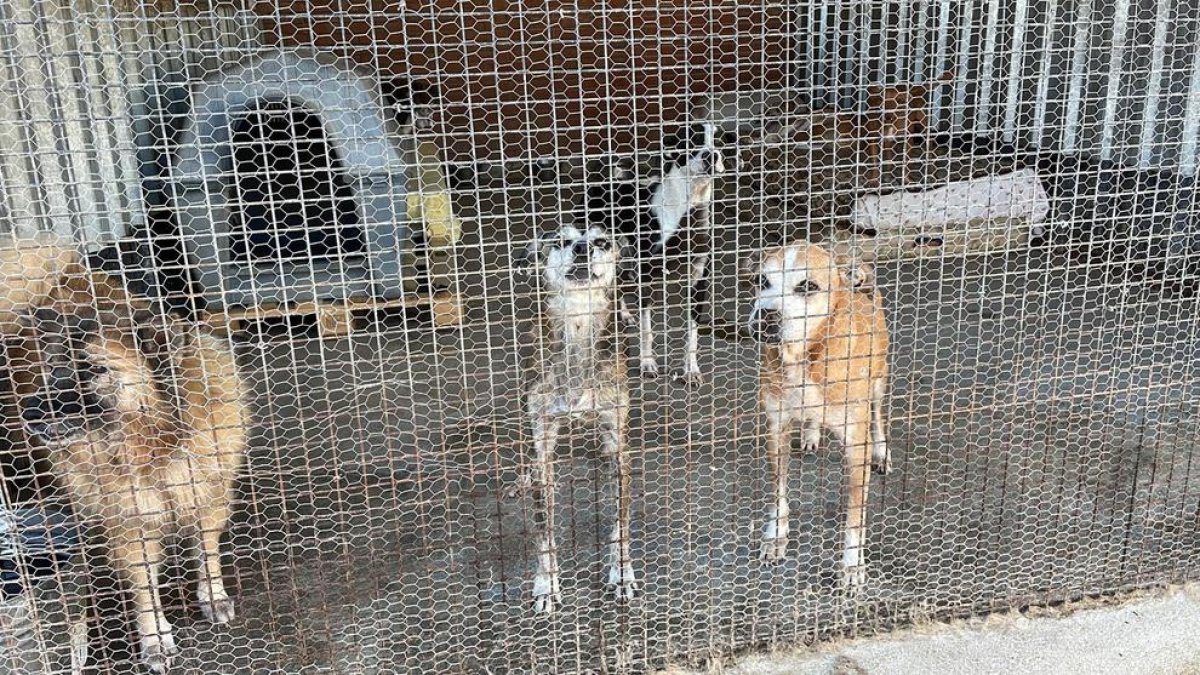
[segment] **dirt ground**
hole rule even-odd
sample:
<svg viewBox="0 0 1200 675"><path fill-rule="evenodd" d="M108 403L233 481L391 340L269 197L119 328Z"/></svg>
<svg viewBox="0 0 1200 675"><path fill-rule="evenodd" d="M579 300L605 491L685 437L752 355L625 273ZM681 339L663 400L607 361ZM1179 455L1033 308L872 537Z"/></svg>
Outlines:
<svg viewBox="0 0 1200 675"><path fill-rule="evenodd" d="M604 465L590 429L578 426L560 449L560 532L565 607L550 619L530 613L531 545L522 477L529 471L529 435L521 411L521 337L535 303L508 260L533 223L556 220L547 206L573 199L542 181L505 180L506 189L475 187L461 194L475 225L464 249L463 294L471 299L465 328L437 333L402 320L376 324L347 338L319 341L309 336L243 341L239 357L254 386L257 419L250 462L227 548L239 617L229 628L212 629L180 598L170 608L183 652L178 673L493 673L636 672L747 650L871 632L915 619L962 614L1138 586L1195 573L1200 482L1191 476L1196 436L1198 299L1107 282L1077 261L1046 251L1000 251L972 257L891 262L878 269L893 336L889 431L894 471L871 485L868 588L851 598L837 588L843 471L832 439L816 453L794 453L792 492L793 549L785 563L761 564L756 548L768 491L762 425L755 403L756 347L716 330L700 342L706 384L690 389L669 378L632 381L631 447L635 466L634 553L644 590L628 607L605 596L603 545L612 515ZM746 309L735 271L737 251L803 233L819 219L798 199L722 195L714 312L719 322L734 322ZM677 331L660 344L672 369L682 364ZM117 653L100 672L133 672Z"/></svg>

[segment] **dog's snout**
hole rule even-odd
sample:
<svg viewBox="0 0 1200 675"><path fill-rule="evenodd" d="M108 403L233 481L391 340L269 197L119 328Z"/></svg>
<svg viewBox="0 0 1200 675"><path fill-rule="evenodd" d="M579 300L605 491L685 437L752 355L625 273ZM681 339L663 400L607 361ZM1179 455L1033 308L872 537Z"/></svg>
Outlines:
<svg viewBox="0 0 1200 675"><path fill-rule="evenodd" d="M726 168L723 155L718 149L706 148L698 151L696 158L699 162L702 173L706 175L716 175L724 172Z"/></svg>
<svg viewBox="0 0 1200 675"><path fill-rule="evenodd" d="M84 396L77 391L66 390L57 392L52 396L38 396L27 399L22 411L22 419L26 421L38 421L50 418L58 418L77 417L85 413L85 405Z"/></svg>
<svg viewBox="0 0 1200 675"><path fill-rule="evenodd" d="M762 341L779 341L781 325L781 314L776 310L755 310L752 314L748 325L750 332L755 339Z"/></svg>

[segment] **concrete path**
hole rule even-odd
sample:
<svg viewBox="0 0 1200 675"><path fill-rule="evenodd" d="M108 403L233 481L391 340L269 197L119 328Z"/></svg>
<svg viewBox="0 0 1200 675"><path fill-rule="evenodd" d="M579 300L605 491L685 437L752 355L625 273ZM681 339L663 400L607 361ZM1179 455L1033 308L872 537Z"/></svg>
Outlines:
<svg viewBox="0 0 1200 675"><path fill-rule="evenodd" d="M842 642L813 650L791 654L750 656L722 670L723 675L1041 675L1094 675L1116 673L1124 675L1200 675L1200 584L1137 599L1122 605L1077 611L1065 617L1029 618L1015 615L906 630L879 638Z"/></svg>

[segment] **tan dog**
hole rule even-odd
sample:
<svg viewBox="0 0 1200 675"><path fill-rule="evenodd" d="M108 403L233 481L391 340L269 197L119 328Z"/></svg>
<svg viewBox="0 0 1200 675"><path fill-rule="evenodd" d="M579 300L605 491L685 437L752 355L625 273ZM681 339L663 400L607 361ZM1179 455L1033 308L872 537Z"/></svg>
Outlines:
<svg viewBox="0 0 1200 675"><path fill-rule="evenodd" d="M190 548L201 571L197 593L202 614L216 624L234 619L234 605L223 587L219 542L230 514L234 480L244 459L248 418L243 384L228 346L202 326L130 307L101 310L69 301L34 309L25 320L25 348L9 352L9 366L17 385L21 420L32 443L46 449L54 475L83 517L101 526L113 564L134 596L143 662L154 673L165 673L177 649L159 597L158 582L165 538L174 534L192 537L198 544Z"/></svg>
<svg viewBox="0 0 1200 675"><path fill-rule="evenodd" d="M849 496L844 535L843 582L855 587L865 580L866 504L871 466L885 473L889 462L883 407L887 389L887 360L888 334L881 300L875 291L855 288L871 284L860 267L847 274L825 248L806 242L765 250L757 264L757 291L750 323L751 330L765 342L759 384L760 401L768 422L767 448L774 491L763 534L762 558L772 560L785 558L789 532L788 473L792 428L798 423L802 428L804 446L810 450L819 444L821 428L828 429L843 442L849 483Z"/></svg>
<svg viewBox="0 0 1200 675"><path fill-rule="evenodd" d="M119 280L99 271L89 269L78 246L70 240L51 233L0 241L0 348L3 358L9 361L20 356L24 347L22 338L23 318L34 308L62 302L106 308L117 306L148 308L148 301L128 296ZM0 409L7 424L0 431L0 473L3 477L3 490L9 501L39 500L53 494L50 468L44 447L30 446L20 424L14 388L16 374L10 369L0 380Z"/></svg>

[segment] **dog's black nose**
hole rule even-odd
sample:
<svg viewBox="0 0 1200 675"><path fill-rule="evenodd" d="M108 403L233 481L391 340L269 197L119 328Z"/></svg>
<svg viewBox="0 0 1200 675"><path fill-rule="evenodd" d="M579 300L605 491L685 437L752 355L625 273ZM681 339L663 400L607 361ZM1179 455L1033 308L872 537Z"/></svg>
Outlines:
<svg viewBox="0 0 1200 675"><path fill-rule="evenodd" d="M84 396L78 391L67 390L58 392L50 397L37 396L26 400L22 412L22 418L26 420L37 420L49 417L62 417L83 415L84 409Z"/></svg>
<svg viewBox="0 0 1200 675"><path fill-rule="evenodd" d="M754 339L764 342L778 342L780 338L781 318L777 310L754 311L747 326Z"/></svg>

